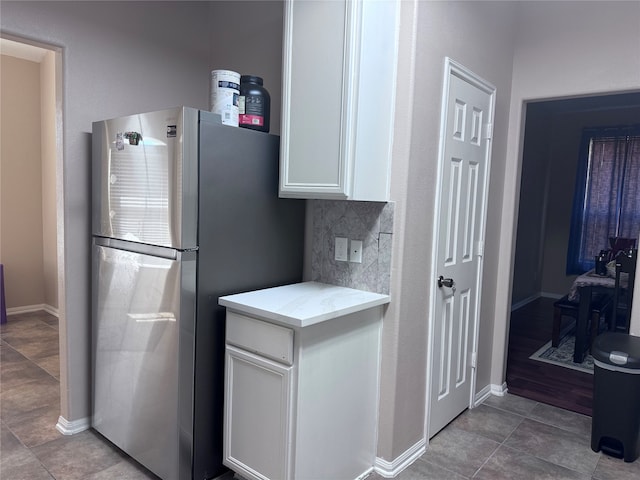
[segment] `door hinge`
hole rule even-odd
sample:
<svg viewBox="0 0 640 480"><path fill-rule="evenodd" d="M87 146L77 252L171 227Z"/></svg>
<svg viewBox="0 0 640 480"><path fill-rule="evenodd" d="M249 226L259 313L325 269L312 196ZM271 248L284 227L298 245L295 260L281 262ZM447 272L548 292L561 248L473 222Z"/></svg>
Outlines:
<svg viewBox="0 0 640 480"><path fill-rule="evenodd" d="M492 139L493 133L493 123L488 123L484 125L484 134L483 138L486 139Z"/></svg>
<svg viewBox="0 0 640 480"><path fill-rule="evenodd" d="M475 352L471 354L471 367L475 369L477 368L477 353Z"/></svg>
<svg viewBox="0 0 640 480"><path fill-rule="evenodd" d="M482 241L477 241L476 244L476 255L480 257L483 257L484 253L484 242Z"/></svg>

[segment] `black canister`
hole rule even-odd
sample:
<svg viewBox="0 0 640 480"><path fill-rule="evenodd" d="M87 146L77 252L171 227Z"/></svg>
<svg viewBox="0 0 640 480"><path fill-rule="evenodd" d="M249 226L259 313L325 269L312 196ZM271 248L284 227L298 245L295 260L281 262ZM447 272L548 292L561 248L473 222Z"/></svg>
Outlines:
<svg viewBox="0 0 640 480"><path fill-rule="evenodd" d="M263 80L261 77L249 75L241 75L239 106L239 126L264 132L269 132L270 124L270 97L268 92L263 86Z"/></svg>
<svg viewBox="0 0 640 480"><path fill-rule="evenodd" d="M605 250L601 250L599 255L595 257L595 273L602 276L607 276L607 264L609 260L608 257L608 252Z"/></svg>

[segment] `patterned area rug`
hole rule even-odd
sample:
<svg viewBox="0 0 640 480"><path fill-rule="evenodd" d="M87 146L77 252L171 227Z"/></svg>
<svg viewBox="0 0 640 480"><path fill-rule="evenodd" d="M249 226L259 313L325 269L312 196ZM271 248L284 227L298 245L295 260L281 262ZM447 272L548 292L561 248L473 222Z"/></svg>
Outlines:
<svg viewBox="0 0 640 480"><path fill-rule="evenodd" d="M580 364L574 363L573 358L575 338L572 332L561 339L558 347L551 347L551 340L529 357L531 359L581 371L592 374L594 367L593 357L589 354L587 354L584 361Z"/></svg>

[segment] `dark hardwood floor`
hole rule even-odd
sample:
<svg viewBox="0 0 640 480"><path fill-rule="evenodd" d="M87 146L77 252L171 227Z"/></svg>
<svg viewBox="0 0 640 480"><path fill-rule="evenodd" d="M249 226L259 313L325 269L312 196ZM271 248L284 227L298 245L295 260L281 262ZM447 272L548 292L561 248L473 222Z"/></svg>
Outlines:
<svg viewBox="0 0 640 480"><path fill-rule="evenodd" d="M550 340L551 336L554 298L540 298L512 312L511 317L506 376L508 391L520 396L590 416L592 411L593 375L586 373L529 359L529 356Z"/></svg>

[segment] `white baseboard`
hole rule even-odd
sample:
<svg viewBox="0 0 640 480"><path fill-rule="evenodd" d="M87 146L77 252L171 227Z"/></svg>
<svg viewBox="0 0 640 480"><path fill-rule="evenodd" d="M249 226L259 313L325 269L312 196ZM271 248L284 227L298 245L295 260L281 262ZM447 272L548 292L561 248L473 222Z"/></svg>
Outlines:
<svg viewBox="0 0 640 480"><path fill-rule="evenodd" d="M25 313L31 313L40 311L44 310L48 313L57 317L59 316L58 309L47 304L37 304L33 305L7 308L6 310L7 316Z"/></svg>
<svg viewBox="0 0 640 480"><path fill-rule="evenodd" d="M388 461L379 457L375 459L374 471L381 476L385 478L394 478L426 452L427 443L426 439L422 439L415 444L394 460ZM506 382L501 385L490 384L481 389L474 397L474 406L479 405L491 395L503 396L508 392Z"/></svg>
<svg viewBox="0 0 640 480"><path fill-rule="evenodd" d="M58 309L47 304L46 303L43 307L44 310L48 313L56 317L57 318L59 318L59 313Z"/></svg>
<svg viewBox="0 0 640 480"><path fill-rule="evenodd" d="M481 391L475 394L473 402L473 407L477 406L484 402L488 397L492 395L493 387L492 385L486 385Z"/></svg>
<svg viewBox="0 0 640 480"><path fill-rule="evenodd" d="M505 382L501 385L496 385L492 384L491 387L491 394L497 396L503 396L507 394L508 390L506 382Z"/></svg>
<svg viewBox="0 0 640 480"><path fill-rule="evenodd" d="M426 452L426 440L422 439L415 444L398 457L390 462L379 457L375 459L374 471L385 478L394 478Z"/></svg>
<svg viewBox="0 0 640 480"><path fill-rule="evenodd" d="M89 417L77 420L71 421L66 420L63 416L59 416L58 421L56 425L56 429L64 435L72 435L89 429L91 424Z"/></svg>

